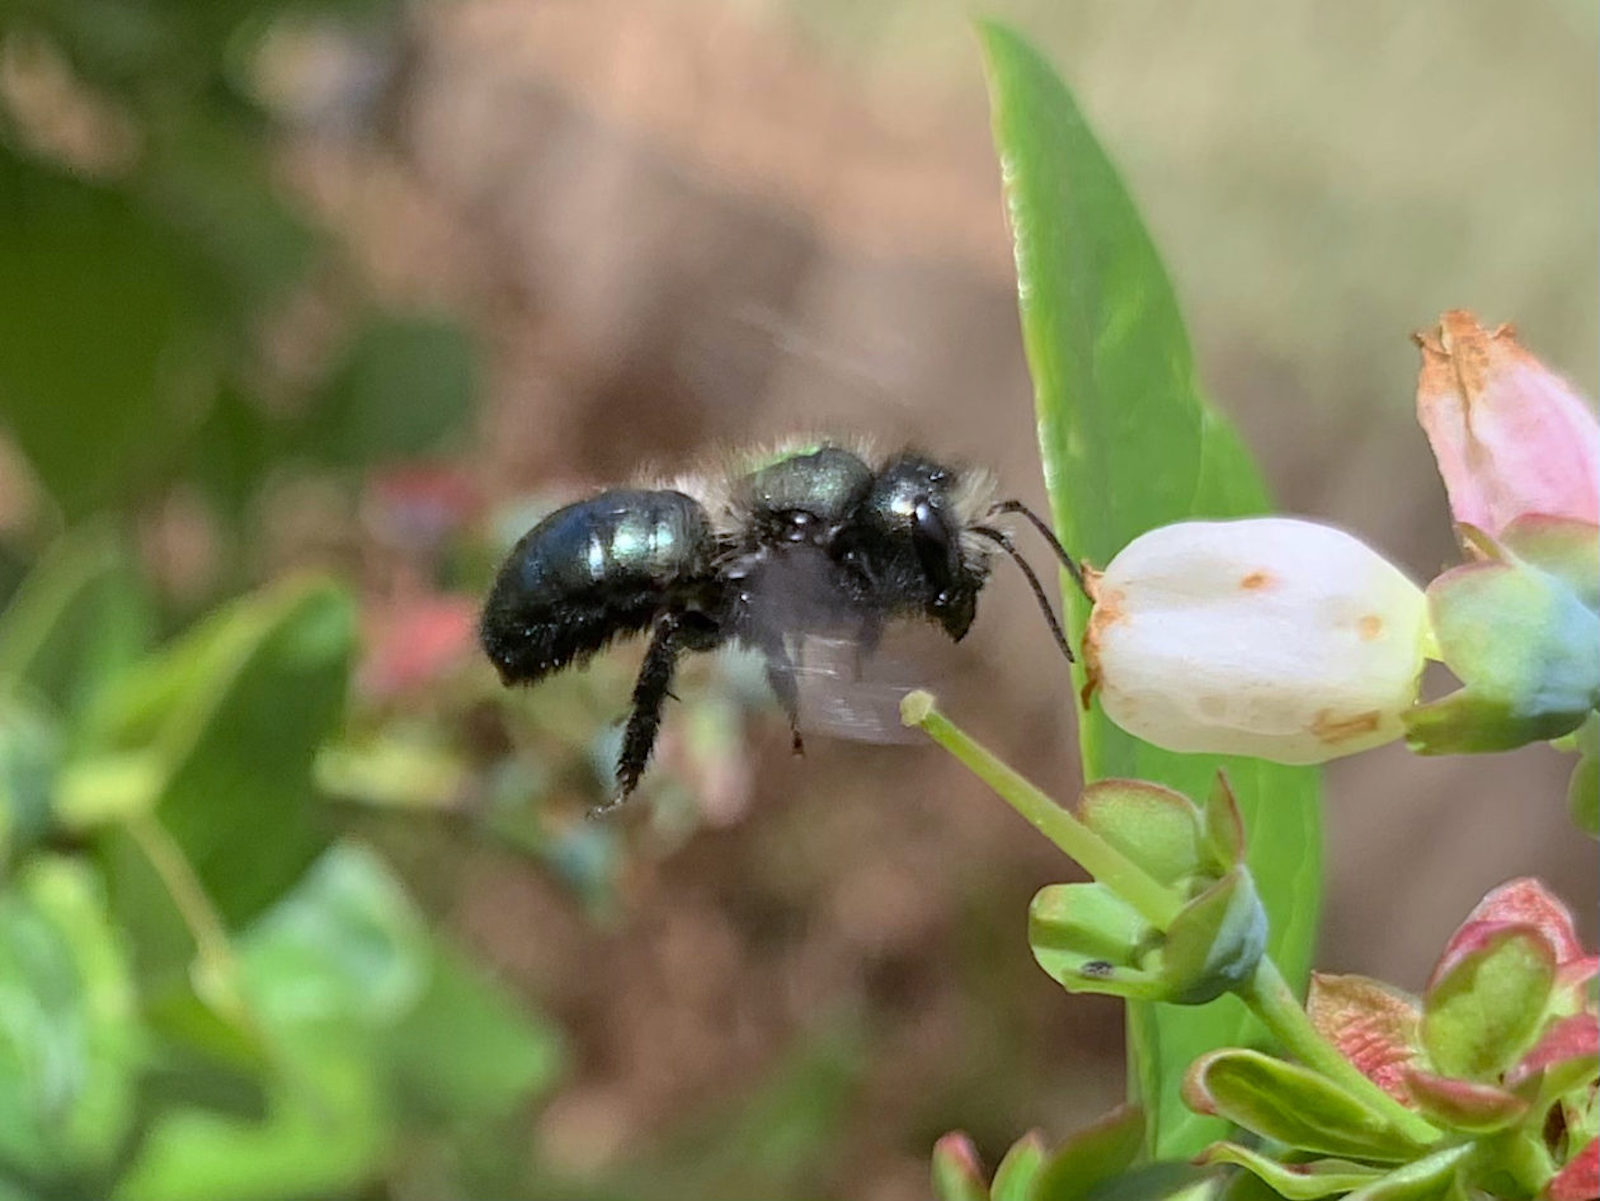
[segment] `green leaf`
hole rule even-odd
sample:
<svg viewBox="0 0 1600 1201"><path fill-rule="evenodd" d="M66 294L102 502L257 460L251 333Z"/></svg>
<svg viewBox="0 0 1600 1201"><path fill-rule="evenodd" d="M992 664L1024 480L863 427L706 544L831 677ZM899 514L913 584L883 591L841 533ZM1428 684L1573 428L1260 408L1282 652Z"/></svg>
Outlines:
<svg viewBox="0 0 1600 1201"><path fill-rule="evenodd" d="M195 399L213 391L218 346L197 295L203 285L193 257L171 231L151 220L127 195L42 169L0 149L0 263L0 415L45 486L72 519L123 498L165 461Z"/></svg>
<svg viewBox="0 0 1600 1201"><path fill-rule="evenodd" d="M504 989L447 944L434 943L427 986L416 1006L394 1032L393 1053L402 1086L414 1106L427 1114L473 1122L502 1118L555 1084L566 1060L558 1027L526 1010Z"/></svg>
<svg viewBox="0 0 1600 1201"><path fill-rule="evenodd" d="M62 754L62 737L57 725L35 707L0 691L0 878L4 877L7 861L37 843L49 829L51 801Z"/></svg>
<svg viewBox="0 0 1600 1201"><path fill-rule="evenodd" d="M1015 244L1024 342L1034 382L1043 462L1056 530L1067 548L1101 565L1139 533L1188 517L1221 517L1261 512L1268 506L1264 485L1236 433L1204 402L1196 382L1187 336L1164 268L1129 196L1077 108L1072 95L1040 53L1004 25L984 21L979 28L989 78L994 124ZM1292 983L1304 982L1316 929L1321 885L1319 774L1313 769L1161 751L1123 733L1095 706L1079 717L1085 778L1123 777L1156 780L1192 798L1206 795L1220 766L1228 770L1249 837L1248 862L1271 923L1269 950ZM1149 1108L1151 1149L1161 1157L1189 1157L1224 1134L1224 1125L1186 1112L1173 1085L1194 1057L1216 1046L1266 1041L1266 1034L1241 1006L1225 998L1206 1008L1129 1007L1138 1092ZM1088 603L1067 588L1070 624L1081 633Z"/></svg>
<svg viewBox="0 0 1600 1201"><path fill-rule="evenodd" d="M152 787L156 815L186 854L203 886L229 925L239 927L291 886L327 841L313 810L312 766L317 747L332 734L342 711L354 635L354 617L349 597L331 584L295 581L241 600L212 616L163 653L140 664L118 680L99 718L99 738L115 750L150 750L160 767Z"/></svg>
<svg viewBox="0 0 1600 1201"><path fill-rule="evenodd" d="M1325 1159L1302 1163L1284 1164L1237 1144L1225 1142L1209 1148L1204 1157L1207 1163L1230 1163L1244 1168L1268 1184L1280 1196L1290 1201L1316 1201L1320 1198L1352 1191L1372 1182L1382 1175L1379 1169L1343 1160Z"/></svg>
<svg viewBox="0 0 1600 1201"><path fill-rule="evenodd" d="M296 886L249 927L236 946L249 1012L260 1025L269 1049L265 1116L242 1117L193 1106L171 1109L156 1121L116 1196L124 1201L207 1201L218 1196L243 1201L342 1194L374 1176L396 1131L387 1060L381 1052L418 1004L428 975L430 946L418 914L387 867L373 853L352 844L337 844L324 854Z"/></svg>
<svg viewBox="0 0 1600 1201"><path fill-rule="evenodd" d="M474 349L465 332L456 323L425 316L383 316L374 319L355 336L316 399L300 444L305 452L325 462L351 467L436 452L443 439L463 426L471 411L478 387Z"/></svg>
<svg viewBox="0 0 1600 1201"><path fill-rule="evenodd" d="M0 897L0 1168L9 1167L37 1176L81 1179L109 1167L134 1115L135 1070L142 1051L142 1034L126 960L108 919L99 880L82 863L51 857L35 860Z"/></svg>
<svg viewBox="0 0 1600 1201"><path fill-rule="evenodd" d="M1459 956L1441 978L1431 983L1423 998L1422 1041L1435 1068L1442 1074L1469 1080L1488 1080L1511 1065L1533 1044L1545 1014L1556 972L1556 954L1547 938L1535 927L1516 925L1486 931L1477 947Z"/></svg>
<svg viewBox="0 0 1600 1201"><path fill-rule="evenodd" d="M64 717L82 713L105 682L132 662L148 643L152 620L133 567L116 538L106 528L87 524L57 540L28 575L0 617L0 693L24 690L49 703Z"/></svg>
<svg viewBox="0 0 1600 1201"><path fill-rule="evenodd" d="M340 843L327 850L292 891L261 916L239 941L238 949L251 1009L265 1023L279 1030L330 1025L341 1028L392 1029L412 1011L426 984L429 949L421 918L393 874L373 853L354 844Z"/></svg>
<svg viewBox="0 0 1600 1201"><path fill-rule="evenodd" d="M1410 1160L1421 1148L1363 1102L1317 1072L1251 1050L1235 1049L1212 1052L1193 1064L1182 1089L1188 1103L1204 1111L1217 1113L1257 1134L1300 1150L1345 1158L1398 1161Z"/></svg>

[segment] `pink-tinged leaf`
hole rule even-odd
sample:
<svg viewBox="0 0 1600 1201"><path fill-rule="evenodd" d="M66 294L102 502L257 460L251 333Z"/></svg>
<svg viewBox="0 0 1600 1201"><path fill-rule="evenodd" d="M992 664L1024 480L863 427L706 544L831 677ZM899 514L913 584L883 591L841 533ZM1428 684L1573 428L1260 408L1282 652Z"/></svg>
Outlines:
<svg viewBox="0 0 1600 1201"><path fill-rule="evenodd" d="M1554 1023L1544 1033L1537 1044L1505 1076L1505 1085L1514 1088L1541 1072L1559 1076L1552 1091L1559 1093L1600 1072L1600 1023L1594 1014L1575 1014Z"/></svg>
<svg viewBox="0 0 1600 1201"><path fill-rule="evenodd" d="M1518 1120L1527 1112L1528 1102L1496 1086L1440 1076L1412 1068L1405 1072L1405 1082L1414 1104L1425 1116L1439 1124L1469 1133L1478 1134L1504 1129Z"/></svg>
<svg viewBox="0 0 1600 1201"><path fill-rule="evenodd" d="M1453 942L1451 951L1434 975L1423 997L1422 1044L1434 1068L1447 1075L1472 1080L1494 1079L1531 1047L1545 1017L1555 975L1555 953L1546 935L1538 927L1517 923L1473 922Z"/></svg>
<svg viewBox="0 0 1600 1201"><path fill-rule="evenodd" d="M1409 1098L1403 1079L1405 1069L1417 1061L1420 1011L1414 999L1364 976L1313 973L1307 1003L1307 1015L1322 1036L1334 1044L1343 1056L1390 1095L1403 1102Z"/></svg>
<svg viewBox="0 0 1600 1201"><path fill-rule="evenodd" d="M451 668L467 659L473 652L477 622L477 601L467 596L429 595L404 601L388 609L369 615L365 656L357 674L358 687L369 696L382 700L429 685Z"/></svg>
<svg viewBox="0 0 1600 1201"><path fill-rule="evenodd" d="M1445 970L1458 943L1472 937L1471 929L1475 923L1518 923L1537 927L1549 940L1558 965L1583 956L1584 950L1578 938L1570 909L1536 878L1524 877L1511 880L1490 891L1473 909L1446 945L1439 965L1435 970L1436 977Z"/></svg>
<svg viewBox="0 0 1600 1201"><path fill-rule="evenodd" d="M1587 401L1519 345L1511 326L1485 329L1472 314L1460 310L1445 313L1436 329L1417 336L1423 359L1417 390L1418 417L1434 450L1456 520L1496 534L1520 515L1536 513L1595 522L1600 519L1600 426Z"/></svg>
<svg viewBox="0 0 1600 1201"><path fill-rule="evenodd" d="M989 1192L981 1163L975 1146L969 1136L962 1132L950 1132L936 1141L932 1154L932 1180L934 1195L941 1201L987 1201Z"/></svg>
<svg viewBox="0 0 1600 1201"><path fill-rule="evenodd" d="M1593 1201L1600 1196L1600 1143L1592 1138L1551 1180L1546 1187L1544 1195L1550 1201Z"/></svg>

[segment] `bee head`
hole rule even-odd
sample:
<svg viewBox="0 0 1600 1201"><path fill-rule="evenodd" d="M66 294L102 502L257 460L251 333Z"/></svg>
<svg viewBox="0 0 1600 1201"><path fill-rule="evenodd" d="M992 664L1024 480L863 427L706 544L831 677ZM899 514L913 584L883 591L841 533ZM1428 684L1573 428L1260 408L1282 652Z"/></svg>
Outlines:
<svg viewBox="0 0 1600 1201"><path fill-rule="evenodd" d="M875 478L860 507L844 555L861 569L887 609L917 612L941 626L953 640L961 640L974 620L977 597L988 575L987 558L964 537L973 482L969 474L911 453L892 460Z"/></svg>

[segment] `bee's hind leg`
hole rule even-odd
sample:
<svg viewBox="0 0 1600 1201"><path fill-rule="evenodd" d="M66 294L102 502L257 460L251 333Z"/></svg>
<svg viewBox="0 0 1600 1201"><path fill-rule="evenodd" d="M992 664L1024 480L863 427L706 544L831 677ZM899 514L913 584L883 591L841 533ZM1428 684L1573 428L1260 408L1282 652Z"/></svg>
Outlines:
<svg viewBox="0 0 1600 1201"><path fill-rule="evenodd" d="M792 753L798 756L804 754L804 744L799 725L799 695L796 675L797 667L795 660L791 658L782 638L776 636L762 640L759 648L765 659L766 678L790 725Z"/></svg>
<svg viewBox="0 0 1600 1201"><path fill-rule="evenodd" d="M636 788L651 757L660 727L665 700L672 695L670 687L679 656L684 652L713 650L723 640L720 632L703 617L668 612L657 619L632 695L632 708L626 724L616 772L617 790L612 799L592 812L602 813L625 802Z"/></svg>

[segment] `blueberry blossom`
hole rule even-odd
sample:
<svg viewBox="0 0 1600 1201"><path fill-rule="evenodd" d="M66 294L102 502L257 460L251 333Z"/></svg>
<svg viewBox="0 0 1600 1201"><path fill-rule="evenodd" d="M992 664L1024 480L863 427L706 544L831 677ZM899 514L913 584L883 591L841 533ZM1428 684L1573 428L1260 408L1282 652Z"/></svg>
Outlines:
<svg viewBox="0 0 1600 1201"><path fill-rule="evenodd" d="M1091 681L1108 716L1127 731L1169 750L1244 754L1295 765L1320 762L1396 739L1404 732L1402 716L1415 702L1428 639L1425 595L1406 575L1356 538L1338 529L1293 518L1269 517L1217 522L1184 522L1155 529L1134 540L1089 582L1095 603L1083 644Z"/></svg>

